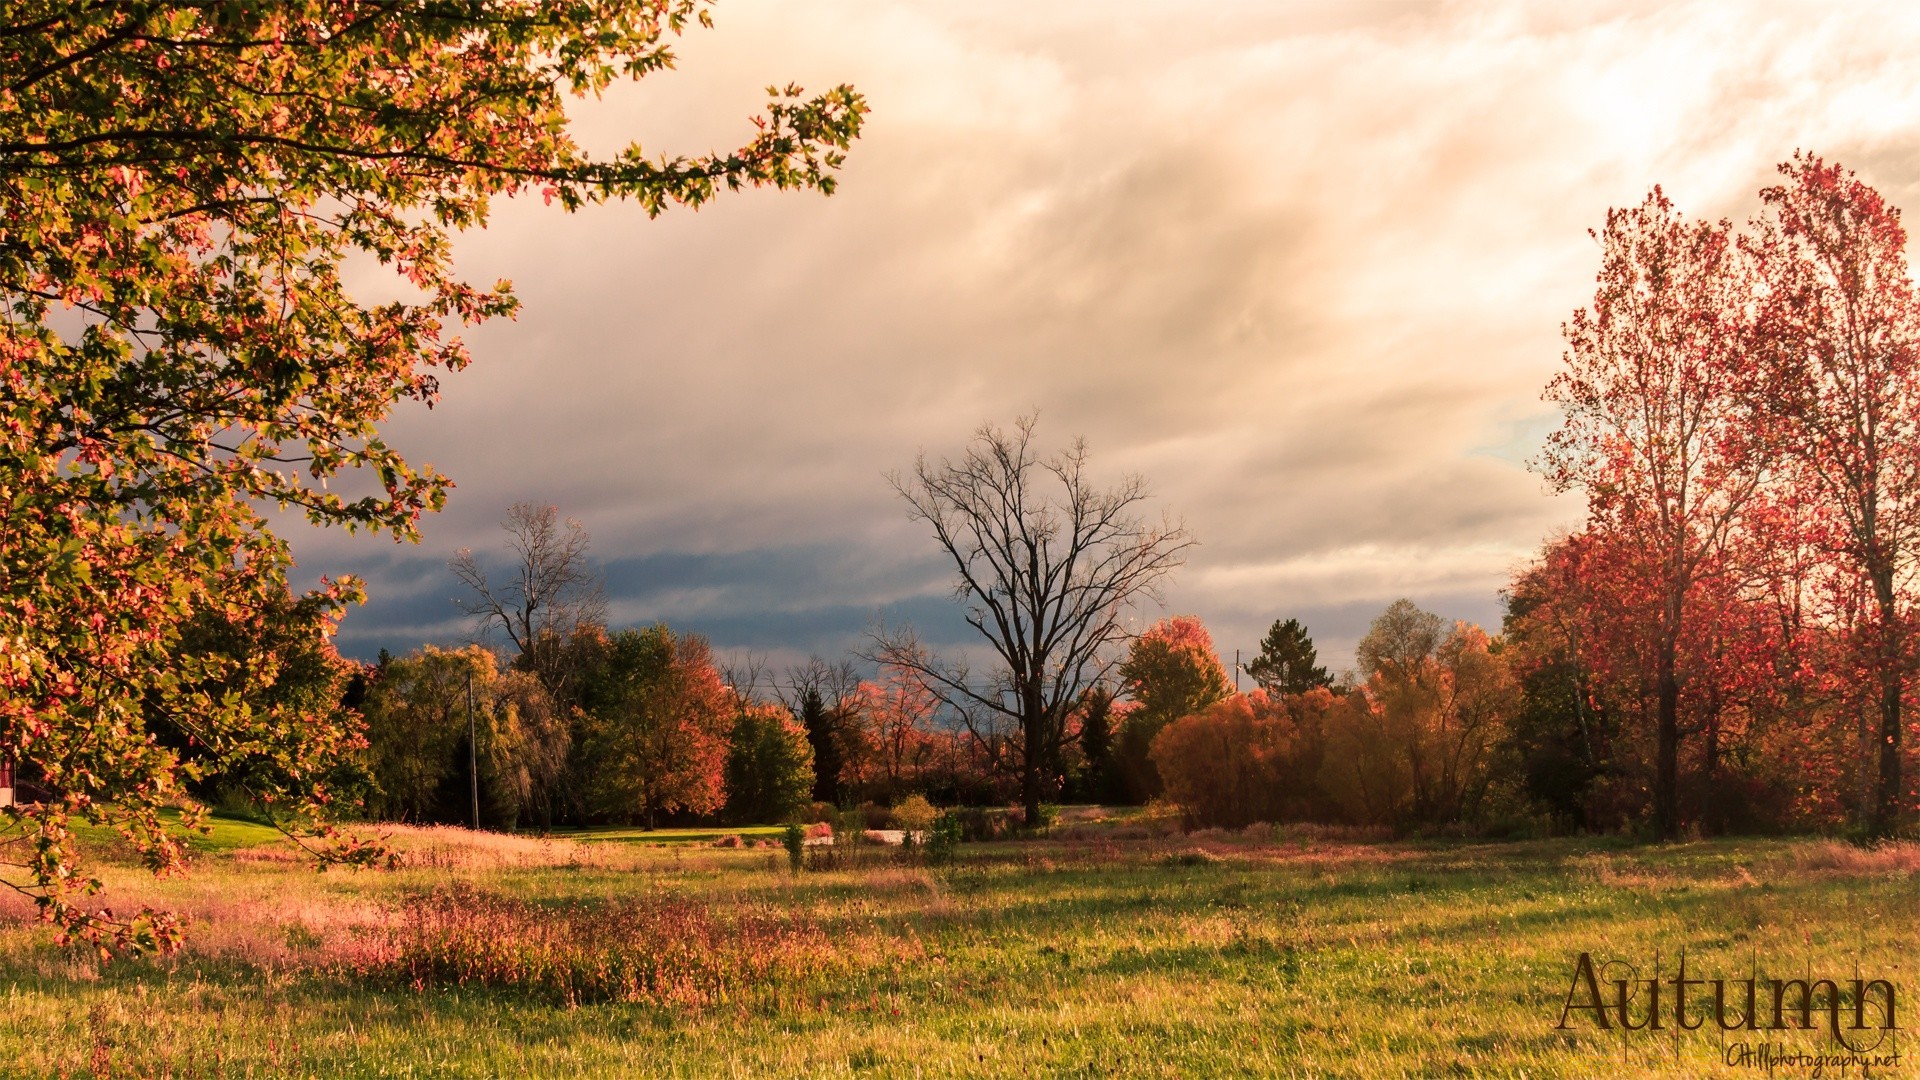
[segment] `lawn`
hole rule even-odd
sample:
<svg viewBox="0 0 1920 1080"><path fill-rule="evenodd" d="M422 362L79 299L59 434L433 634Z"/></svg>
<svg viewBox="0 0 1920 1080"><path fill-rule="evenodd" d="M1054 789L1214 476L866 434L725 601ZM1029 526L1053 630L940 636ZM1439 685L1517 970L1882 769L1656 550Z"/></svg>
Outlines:
<svg viewBox="0 0 1920 1080"><path fill-rule="evenodd" d="M1614 841L1361 843L1302 833L1163 835L1082 826L1066 837L963 846L954 865L929 868L894 850L866 852L866 864L793 874L781 849L716 847L691 837L671 844L471 837L456 830L402 830L393 837L408 865L395 871L321 873L234 823L220 823L192 874L156 881L131 866L106 868L111 901L170 905L195 919L187 950L166 960L105 964L61 949L14 904L0 933L0 1062L21 1062L19 1075L116 1076L1420 1076L1765 1075L1729 1065L1714 1023L1686 1034L1601 1032L1585 1017L1556 1028L1580 952L1666 971L1683 950L1695 977L1865 976L1893 981L1907 1010L1920 988L1920 846L1859 850L1828 841L1727 840L1642 848ZM1743 1037L1817 1050L1806 1035Z"/></svg>

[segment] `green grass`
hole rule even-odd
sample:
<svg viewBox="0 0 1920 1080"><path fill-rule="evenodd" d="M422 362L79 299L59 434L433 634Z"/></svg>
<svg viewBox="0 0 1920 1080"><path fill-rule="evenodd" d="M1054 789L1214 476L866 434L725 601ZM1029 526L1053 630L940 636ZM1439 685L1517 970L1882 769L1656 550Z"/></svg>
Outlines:
<svg viewBox="0 0 1920 1080"><path fill-rule="evenodd" d="M597 843L655 837L591 833L592 843L518 844L510 861L479 847L469 865L317 875L299 863L261 862L242 823L223 822L195 874L157 882L131 869L108 870L112 898L172 905L195 916L196 937L182 956L104 966L54 947L43 928L13 925L0 931L0 1062L28 1062L21 1075L586 1076L1686 1076L1755 1074L1725 1067L1710 1028L1675 1040L1555 1027L1578 952L1648 964L1686 952L1690 971L1743 978L1752 964L1765 973L1867 974L1894 980L1905 1003L1920 991L1920 856L1913 848L1863 855L1823 841L1718 841L1642 848L1609 841L1376 845L1238 837L1041 841L964 846L957 864L937 870L897 863L791 876L782 851L712 849L689 835L670 845ZM641 910L668 900L719 919L770 911L817 938L823 963L752 982L724 983L692 1004L567 1003L532 985L409 985L355 971L338 950L387 924L406 898L451 883L524 902L528 913Z"/></svg>

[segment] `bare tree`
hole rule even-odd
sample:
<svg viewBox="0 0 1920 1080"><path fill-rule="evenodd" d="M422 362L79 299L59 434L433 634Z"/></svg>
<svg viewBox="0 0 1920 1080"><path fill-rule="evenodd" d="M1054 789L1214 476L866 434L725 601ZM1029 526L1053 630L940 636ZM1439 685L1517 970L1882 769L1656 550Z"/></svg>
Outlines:
<svg viewBox="0 0 1920 1080"><path fill-rule="evenodd" d="M557 507L522 503L511 506L502 525L517 561L512 574L492 583L469 547L458 550L449 563L450 570L473 591L474 599L455 601L465 613L477 619L476 635L484 639L496 626L504 631L522 661L558 701L569 701L565 644L580 627L604 623L607 605L600 578L588 561L589 534L577 518L559 519Z"/></svg>
<svg viewBox="0 0 1920 1080"><path fill-rule="evenodd" d="M719 663L720 677L740 710L763 701L762 687L778 696L778 687L768 666L766 656L749 650L741 654L728 656Z"/></svg>
<svg viewBox="0 0 1920 1080"><path fill-rule="evenodd" d="M1137 514L1148 495L1143 479L1129 475L1113 488L1097 489L1087 475L1087 451L1083 438L1044 461L1032 446L1036 416L1017 419L1012 432L983 424L959 461L918 459L911 476L889 476L914 520L926 522L958 571L953 596L966 605L966 622L989 641L995 662L984 677L976 677L965 661L944 659L921 646L910 629L875 632L872 659L913 671L948 705L977 725L994 716L1014 726L1026 820L1036 823L1045 785L1045 765L1058 759L1069 714L1087 688L1104 678L1118 661L1116 646L1129 636L1121 619L1138 600L1158 597L1157 586L1195 543L1184 527L1167 518L1151 524Z"/></svg>

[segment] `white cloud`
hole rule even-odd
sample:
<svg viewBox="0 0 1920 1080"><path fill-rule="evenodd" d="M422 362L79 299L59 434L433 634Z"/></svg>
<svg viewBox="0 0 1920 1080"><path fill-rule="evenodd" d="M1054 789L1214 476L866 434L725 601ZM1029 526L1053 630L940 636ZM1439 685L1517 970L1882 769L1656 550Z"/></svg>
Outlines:
<svg viewBox="0 0 1920 1080"><path fill-rule="evenodd" d="M886 589L829 559L790 588L705 577L633 602L696 624L706 608L856 606L938 576L938 560L881 479L920 451L954 452L975 425L1040 407L1047 438L1087 434L1098 466L1142 472L1204 540L1168 603L1208 619L1223 647L1254 643L1267 621L1311 606L1331 611L1328 640L1350 641L1368 611L1407 591L1487 616L1514 562L1579 506L1550 498L1520 464L1553 418L1537 396L1560 358L1559 323L1590 294L1598 254L1586 231L1657 182L1694 213L1745 216L1775 163L1802 146L1856 165L1897 202L1919 199L1920 19L1910 8L1781 4L1174 4L754 0L721 6L718 31L687 38L679 70L580 109L582 129L604 150L639 132L652 150L699 151L741 139L766 82L855 83L875 107L835 198L756 192L650 222L629 206L564 215L531 199L499 206L491 230L462 240L462 267L474 278L512 277L527 305L519 321L473 331L475 367L449 380L442 407L396 418L391 441L452 474L461 486L415 557L424 576L455 546L484 542L509 502L548 500L587 520L603 558L830 549L903 570ZM310 569L350 565L366 548L330 537L299 542ZM380 625L379 602L353 619Z"/></svg>

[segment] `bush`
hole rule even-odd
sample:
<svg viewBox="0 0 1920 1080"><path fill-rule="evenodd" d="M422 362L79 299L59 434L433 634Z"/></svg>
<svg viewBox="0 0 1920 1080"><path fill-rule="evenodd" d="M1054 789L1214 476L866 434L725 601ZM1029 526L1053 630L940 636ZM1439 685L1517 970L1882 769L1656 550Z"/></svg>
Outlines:
<svg viewBox="0 0 1920 1080"><path fill-rule="evenodd" d="M962 839L968 842L982 842L1004 838L1011 830L1011 820L1009 814L1003 810L974 807L965 807L956 811Z"/></svg>
<svg viewBox="0 0 1920 1080"><path fill-rule="evenodd" d="M856 811L860 818L859 830L879 830L893 828L892 812L886 807L870 801L862 804Z"/></svg>
<svg viewBox="0 0 1920 1080"><path fill-rule="evenodd" d="M831 823L839 813L838 808L830 802L814 801L802 812L800 819L803 823Z"/></svg>
<svg viewBox="0 0 1920 1080"><path fill-rule="evenodd" d="M962 838L961 824L958 815L951 811L939 814L933 821L926 846L926 856L929 864L939 865L951 862L957 852L957 848Z"/></svg>
<svg viewBox="0 0 1920 1080"><path fill-rule="evenodd" d="M798 824L789 824L784 831L782 840L789 858L790 869L797 873L804 867L805 843L809 830Z"/></svg>
<svg viewBox="0 0 1920 1080"><path fill-rule="evenodd" d="M893 808L892 817L896 826L907 832L910 838L915 834L927 832L939 815L937 810L927 799L920 795L913 795L900 802Z"/></svg>

